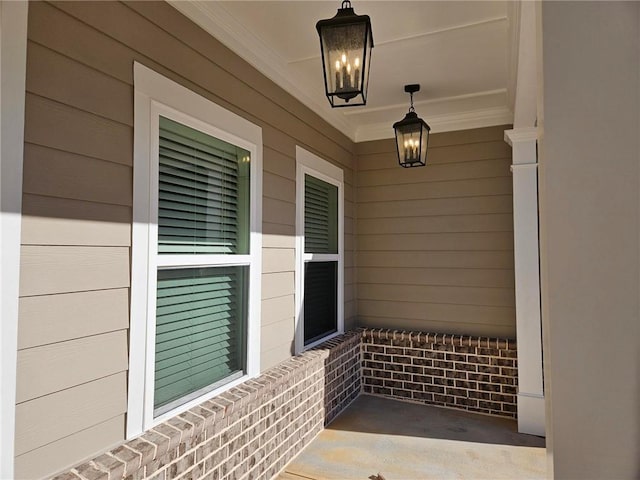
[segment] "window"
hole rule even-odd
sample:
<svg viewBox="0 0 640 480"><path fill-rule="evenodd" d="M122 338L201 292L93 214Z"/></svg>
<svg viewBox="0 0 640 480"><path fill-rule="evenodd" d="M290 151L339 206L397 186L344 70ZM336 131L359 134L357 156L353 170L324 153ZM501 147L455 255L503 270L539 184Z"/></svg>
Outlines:
<svg viewBox="0 0 640 480"><path fill-rule="evenodd" d="M132 267L129 403L127 422L127 437L135 436L157 423L259 373L259 343L261 243L260 234L261 191L260 187L262 142L260 128L179 85L136 63L135 67L134 212Z"/></svg>
<svg viewBox="0 0 640 480"><path fill-rule="evenodd" d="M311 153L297 146L297 200L296 293L296 351L300 352L343 332L343 174L342 170Z"/></svg>

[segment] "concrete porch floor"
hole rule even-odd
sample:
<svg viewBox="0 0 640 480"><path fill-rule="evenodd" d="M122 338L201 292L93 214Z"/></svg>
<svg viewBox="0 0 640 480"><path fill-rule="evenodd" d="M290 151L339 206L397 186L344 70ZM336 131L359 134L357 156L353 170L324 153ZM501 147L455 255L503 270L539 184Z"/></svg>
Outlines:
<svg viewBox="0 0 640 480"><path fill-rule="evenodd" d="M379 480L467 479L546 479L545 438L517 433L516 421L477 414L403 402L362 394L304 450L286 467L276 480L333 480L364 479Z"/></svg>

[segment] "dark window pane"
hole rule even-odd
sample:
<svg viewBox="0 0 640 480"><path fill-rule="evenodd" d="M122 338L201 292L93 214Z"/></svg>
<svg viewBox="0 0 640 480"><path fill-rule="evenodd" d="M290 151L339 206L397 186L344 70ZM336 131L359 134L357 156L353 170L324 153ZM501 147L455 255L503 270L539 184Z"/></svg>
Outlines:
<svg viewBox="0 0 640 480"><path fill-rule="evenodd" d="M325 336L337 331L337 262L309 262L305 264L304 291L304 343L307 345Z"/></svg>

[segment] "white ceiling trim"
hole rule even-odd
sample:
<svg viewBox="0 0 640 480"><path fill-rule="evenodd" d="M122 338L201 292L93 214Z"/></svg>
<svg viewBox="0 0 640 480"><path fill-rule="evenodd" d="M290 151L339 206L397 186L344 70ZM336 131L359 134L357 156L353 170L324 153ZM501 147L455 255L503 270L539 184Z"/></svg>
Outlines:
<svg viewBox="0 0 640 480"><path fill-rule="evenodd" d="M504 96L506 93L506 89L497 89L467 94L417 101L414 100L414 106L417 111L421 107L428 108L431 106L441 104L451 104L460 102L478 100L498 96ZM381 112L400 109L408 109L411 103L408 96L407 101L402 103L375 107L365 107L349 110L342 113L348 116L366 114L376 112Z"/></svg>
<svg viewBox="0 0 640 480"><path fill-rule="evenodd" d="M431 128L431 133L440 133L449 131L479 128L513 123L513 113L507 106L500 106L454 114L441 115L424 118ZM360 142L392 138L394 137L394 131L391 123L385 122L365 126L358 128L356 132L356 142Z"/></svg>
<svg viewBox="0 0 640 480"><path fill-rule="evenodd" d="M325 120L353 140L355 140L355 128L347 122L345 117L335 112L325 103L318 102L299 88L290 79L287 62L271 49L266 47L253 33L231 15L217 2L210 2L202 0L185 1L177 0L167 0L171 5L193 21L265 75L319 115Z"/></svg>
<svg viewBox="0 0 640 480"><path fill-rule="evenodd" d="M501 16L480 21L467 23L430 31L408 36L395 38L383 41L374 41L375 48L376 47L391 45L396 43L409 42L419 40L425 37L436 35L449 33L460 30L473 28L484 25L501 22L505 22L509 19L505 16ZM290 64L302 63L320 58L320 54L312 56L296 59L289 61Z"/></svg>

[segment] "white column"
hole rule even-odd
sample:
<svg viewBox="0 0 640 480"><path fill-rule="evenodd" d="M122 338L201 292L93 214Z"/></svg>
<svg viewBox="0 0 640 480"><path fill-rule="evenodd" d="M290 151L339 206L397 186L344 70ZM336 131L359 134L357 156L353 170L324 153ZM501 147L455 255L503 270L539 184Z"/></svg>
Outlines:
<svg viewBox="0 0 640 480"><path fill-rule="evenodd" d="M19 272L23 161L27 24L28 2L0 1L0 102L2 106L0 114L0 478L13 478L16 384Z"/></svg>
<svg viewBox="0 0 640 480"><path fill-rule="evenodd" d="M542 348L539 258L537 159L537 128L532 128L521 128L505 131L505 141L512 146L513 162L512 168L513 177L514 239L516 312L516 323L518 358L518 432L545 436L545 412L542 367Z"/></svg>

